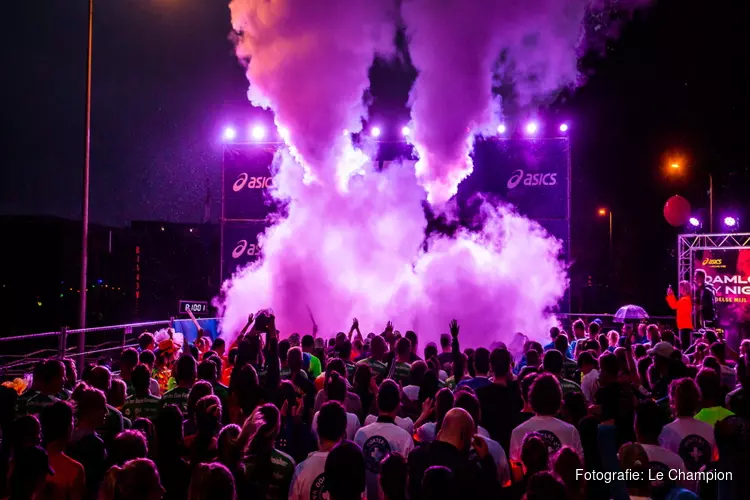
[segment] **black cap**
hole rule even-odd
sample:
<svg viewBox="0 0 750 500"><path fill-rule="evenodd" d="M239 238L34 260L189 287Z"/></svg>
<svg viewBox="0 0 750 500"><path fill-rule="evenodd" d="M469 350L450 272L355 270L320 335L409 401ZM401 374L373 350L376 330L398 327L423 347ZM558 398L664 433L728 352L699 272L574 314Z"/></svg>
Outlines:
<svg viewBox="0 0 750 500"><path fill-rule="evenodd" d="M46 471L47 474L52 475L56 474L50 466L47 452L42 448L38 446L32 447L25 447L17 449L13 457L14 468L26 471L30 474L39 473Z"/></svg>

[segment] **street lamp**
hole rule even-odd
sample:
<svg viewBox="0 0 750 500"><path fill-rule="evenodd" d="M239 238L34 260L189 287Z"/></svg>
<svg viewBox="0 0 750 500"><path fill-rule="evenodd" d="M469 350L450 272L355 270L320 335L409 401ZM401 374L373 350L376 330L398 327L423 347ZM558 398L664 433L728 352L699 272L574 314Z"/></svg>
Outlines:
<svg viewBox="0 0 750 500"><path fill-rule="evenodd" d="M714 203L713 196L714 191L713 188L713 178L711 173L708 174L709 182L709 188L708 192L709 198L709 233L713 233L713 207ZM669 165L670 169L677 172L682 170L683 165L682 161L675 160L670 162Z"/></svg>
<svg viewBox="0 0 750 500"><path fill-rule="evenodd" d="M606 217L608 214L609 222L609 246L610 258L612 261L613 253L613 215L612 211L605 208L600 208L598 211L598 215L601 217Z"/></svg>

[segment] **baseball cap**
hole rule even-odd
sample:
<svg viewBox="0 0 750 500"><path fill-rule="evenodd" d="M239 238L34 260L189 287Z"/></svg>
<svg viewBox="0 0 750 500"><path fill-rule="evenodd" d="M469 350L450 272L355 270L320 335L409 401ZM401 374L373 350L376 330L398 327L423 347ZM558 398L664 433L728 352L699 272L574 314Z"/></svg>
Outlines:
<svg viewBox="0 0 750 500"><path fill-rule="evenodd" d="M666 358L670 358L674 351L674 347L668 342L664 341L659 341L661 342L656 343L653 348L648 350L647 353L649 355L655 355Z"/></svg>
<svg viewBox="0 0 750 500"><path fill-rule="evenodd" d="M20 470L26 471L30 474L45 472L50 475L55 475L54 471L50 466L47 452L42 448L38 446L24 447L19 449L14 453L13 458L14 467Z"/></svg>

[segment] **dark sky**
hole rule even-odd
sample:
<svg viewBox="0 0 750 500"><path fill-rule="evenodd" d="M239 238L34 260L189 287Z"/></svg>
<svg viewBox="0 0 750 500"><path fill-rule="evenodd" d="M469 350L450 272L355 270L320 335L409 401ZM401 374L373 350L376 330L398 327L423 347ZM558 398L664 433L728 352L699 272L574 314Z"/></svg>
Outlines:
<svg viewBox="0 0 750 500"><path fill-rule="evenodd" d="M631 286L634 291L649 285L650 275L673 276L675 230L665 224L660 210L670 194L683 193L698 209L707 206L707 176L710 171L715 179L717 220L725 212L737 212L748 199L748 116L750 112L746 27L741 14L714 2L695 0L656 0L652 9L637 14L618 40L611 43L605 57L589 56L581 66L590 76L586 85L560 98L546 113L573 116L573 218L574 258L587 269L598 268L587 259L601 261L602 245L606 248L606 228L594 213L599 205L611 206L615 214L615 237L619 266L644 266L645 272ZM227 122L250 123L253 111L245 97L247 83L228 40L229 12L223 0L97 0L94 49L91 212L93 222L122 225L137 218L196 222L202 217L207 178L218 210L221 126ZM3 4L3 122L1 155L0 214L52 214L75 219L79 214L80 172L83 160L83 117L86 35L86 0L6 0ZM405 103L413 72L381 64L373 73L373 94L380 111ZM679 179L666 178L664 166L669 151L685 152L687 173Z"/></svg>

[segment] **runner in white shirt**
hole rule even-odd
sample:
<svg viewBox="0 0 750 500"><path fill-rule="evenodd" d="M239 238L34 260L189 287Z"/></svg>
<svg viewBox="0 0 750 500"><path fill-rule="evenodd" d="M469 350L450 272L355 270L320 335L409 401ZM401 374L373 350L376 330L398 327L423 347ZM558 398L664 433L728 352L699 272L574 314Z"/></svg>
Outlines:
<svg viewBox="0 0 750 500"><path fill-rule="evenodd" d="M665 426L659 437L659 445L677 454L681 457L689 471L697 472L712 460L716 446L713 427L692 417L698 412L700 397L698 387L694 380L688 378L684 378L673 382L670 387L670 402L676 416L676 420Z"/></svg>
<svg viewBox="0 0 750 500"><path fill-rule="evenodd" d="M675 481L669 479L669 471L676 470L687 471L683 460L674 452L661 447L658 442L659 436L664 427L664 417L657 403L651 400L647 400L640 403L636 408L635 429L637 442L641 445L648 455L650 468L653 472L652 477L657 477L656 472L663 473L663 480L653 480L651 484L653 490L659 498L666 497L668 492L676 486L696 490L696 483L691 481Z"/></svg>
<svg viewBox="0 0 750 500"><path fill-rule="evenodd" d="M346 435L346 439L353 440L356 433L361 427L359 419L355 414L347 412L346 414L347 418ZM317 437L317 423L320 412L321 411L317 411L314 415L312 423L313 434Z"/></svg>
<svg viewBox="0 0 750 500"><path fill-rule="evenodd" d="M380 385L377 396L378 416L376 422L363 427L356 433L354 442L362 448L366 468L367 500L380 500L380 490L378 480L381 460L392 452L397 452L406 458L414 447L411 434L395 423L395 417L400 405L400 391L398 386L394 381L387 379Z"/></svg>
<svg viewBox="0 0 750 500"><path fill-rule="evenodd" d="M599 386L598 380L599 376L598 364L592 353L585 351L579 355L578 362L578 366L583 374L581 384L581 388L585 398L588 403L593 403L595 393Z"/></svg>
<svg viewBox="0 0 750 500"><path fill-rule="evenodd" d="M347 382L338 372L332 372L329 377L325 390L327 401L334 401L339 403L346 409L345 402L347 394ZM346 439L353 440L355 434L361 426L358 416L352 412L347 412L347 426ZM313 417L312 426L313 433L317 437L316 433L318 413L317 411Z"/></svg>
<svg viewBox="0 0 750 500"><path fill-rule="evenodd" d="M515 460L520 460L521 451L524 439L527 433L535 432L539 434L548 446L550 456L558 451L561 447L566 445L572 447L583 460L583 450L579 433L574 426L556 418L561 406L562 394L559 382L553 375L545 373L537 376L529 392L529 400L535 416L515 428L511 433L510 450L510 459Z"/></svg>
<svg viewBox="0 0 750 500"><path fill-rule="evenodd" d="M434 441L437 433L437 424L434 422L427 422L416 429L416 439L421 444L426 444ZM491 437L490 436L489 432L481 426L477 426L477 435L487 438ZM398 426L398 417L396 420Z"/></svg>
<svg viewBox="0 0 750 500"><path fill-rule="evenodd" d="M394 420L396 425L403 429L411 436L414 432L414 423L411 418L407 417L400 417L396 416ZM369 425L377 422L378 416L370 414L365 418L365 425Z"/></svg>
<svg viewBox="0 0 750 500"><path fill-rule="evenodd" d="M312 424L318 437L319 451L310 453L307 458L296 467L289 491L289 500L323 500L326 491L324 470L329 451L343 438L347 428L347 414L341 404L329 401L323 405L320 411L316 413L316 417L320 416L321 425Z"/></svg>

